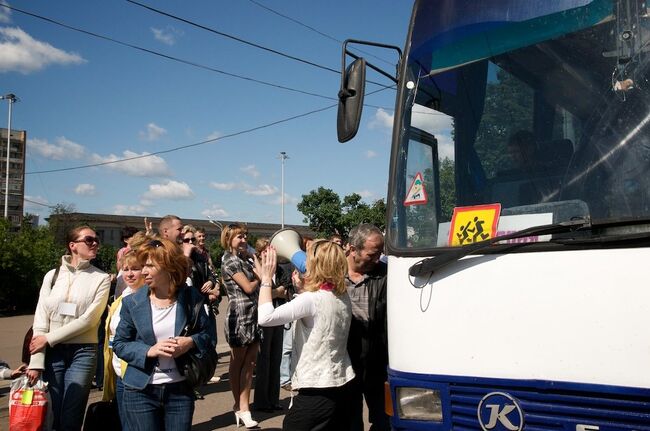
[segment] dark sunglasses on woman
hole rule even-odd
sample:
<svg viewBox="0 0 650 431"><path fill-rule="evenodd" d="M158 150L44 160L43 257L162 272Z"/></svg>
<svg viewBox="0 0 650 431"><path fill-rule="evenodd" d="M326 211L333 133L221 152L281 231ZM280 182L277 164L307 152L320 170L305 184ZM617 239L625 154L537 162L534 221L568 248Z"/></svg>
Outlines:
<svg viewBox="0 0 650 431"><path fill-rule="evenodd" d="M101 240L97 237L89 236L85 236L85 237L79 240L72 241L75 243L79 243L83 242L88 246L90 247L96 244L99 245L100 241Z"/></svg>
<svg viewBox="0 0 650 431"><path fill-rule="evenodd" d="M185 238L181 241L183 241L183 243L190 243L194 244L196 241L196 239L194 238Z"/></svg>

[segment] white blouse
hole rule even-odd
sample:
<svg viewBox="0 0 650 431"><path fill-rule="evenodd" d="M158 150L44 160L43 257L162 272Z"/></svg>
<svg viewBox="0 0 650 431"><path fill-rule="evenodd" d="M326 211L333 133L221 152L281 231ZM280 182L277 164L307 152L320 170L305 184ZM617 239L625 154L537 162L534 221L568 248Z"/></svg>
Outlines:
<svg viewBox="0 0 650 431"><path fill-rule="evenodd" d="M303 292L290 301L276 308L275 309L272 302L261 304L258 307L258 324L261 326L276 326L302 319L302 323L307 327L312 328L317 317L317 310L315 306L315 299L314 292Z"/></svg>

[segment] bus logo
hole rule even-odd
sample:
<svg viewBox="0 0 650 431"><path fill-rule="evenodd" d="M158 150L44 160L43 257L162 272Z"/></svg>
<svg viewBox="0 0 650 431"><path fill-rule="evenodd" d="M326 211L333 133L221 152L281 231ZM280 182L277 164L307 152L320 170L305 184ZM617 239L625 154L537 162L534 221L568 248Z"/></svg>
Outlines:
<svg viewBox="0 0 650 431"><path fill-rule="evenodd" d="M484 396L478 405L477 414L482 431L522 431L524 427L524 419L523 412L519 404L513 397L506 393L500 392L491 392Z"/></svg>

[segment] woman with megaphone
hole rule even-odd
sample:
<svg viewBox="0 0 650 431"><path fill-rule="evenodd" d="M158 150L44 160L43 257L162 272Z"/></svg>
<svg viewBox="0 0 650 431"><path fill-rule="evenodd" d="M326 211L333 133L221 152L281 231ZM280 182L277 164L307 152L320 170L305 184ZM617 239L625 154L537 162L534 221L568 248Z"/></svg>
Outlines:
<svg viewBox="0 0 650 431"><path fill-rule="evenodd" d="M303 292L291 301L276 308L272 304L272 280L276 267L276 251L272 246L262 255L258 321L261 326L274 326L296 321L293 348L291 385L298 393L283 421L283 429L295 431L319 429L328 430L343 429L348 415L348 384L355 377L346 346L351 320L351 304L345 285L345 275L347 271L347 261L342 246L327 240L316 240L307 248Z"/></svg>

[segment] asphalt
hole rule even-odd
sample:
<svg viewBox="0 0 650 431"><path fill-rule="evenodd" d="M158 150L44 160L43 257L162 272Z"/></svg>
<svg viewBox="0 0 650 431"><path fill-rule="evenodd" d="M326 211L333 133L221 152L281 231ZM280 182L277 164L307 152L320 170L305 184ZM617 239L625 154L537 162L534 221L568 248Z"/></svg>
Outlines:
<svg viewBox="0 0 650 431"><path fill-rule="evenodd" d="M233 399L228 380L229 352L229 346L225 343L219 343L217 347L219 361L215 375L221 377L221 381L217 383L211 383L200 388L199 391L205 399L196 401L192 429L198 431L217 430L236 430L235 419L232 409ZM0 358L7 362L13 367L17 367L20 363L23 338L33 321L33 315L25 315L10 317L0 317ZM280 396L280 403L285 410L274 413L257 412L253 410L253 418L259 422L259 429L270 430L282 430L282 421L290 403L291 393L281 389ZM0 430L8 430L8 398L10 381L0 380ZM222 311L217 318L217 333L220 341L223 341L223 319L226 301L223 301L220 307ZM101 400L101 392L93 388L89 399L89 403Z"/></svg>

